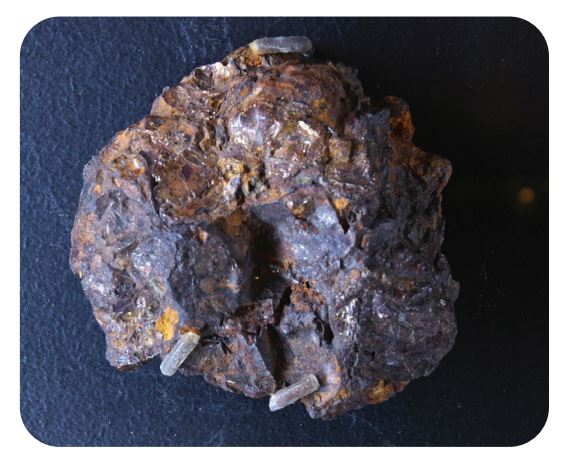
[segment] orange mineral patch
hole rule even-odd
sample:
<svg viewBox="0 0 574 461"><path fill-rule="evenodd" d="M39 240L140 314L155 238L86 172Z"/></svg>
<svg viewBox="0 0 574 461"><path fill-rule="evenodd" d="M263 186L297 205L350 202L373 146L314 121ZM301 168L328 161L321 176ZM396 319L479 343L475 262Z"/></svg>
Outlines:
<svg viewBox="0 0 574 461"><path fill-rule="evenodd" d="M333 200L333 203L335 207L338 211L340 211L345 208L346 208L349 203L349 200L343 197L338 197Z"/></svg>
<svg viewBox="0 0 574 461"><path fill-rule="evenodd" d="M155 328L162 334L165 340L170 340L174 337L175 326L179 320L179 315L177 311L170 307L167 307L163 313L158 319L155 324Z"/></svg>
<svg viewBox="0 0 574 461"><path fill-rule="evenodd" d="M368 400L373 403L377 403L381 402L385 400L391 396L395 390L394 386L390 384L387 384L384 380L380 380L375 387L369 390L368 395Z"/></svg>
<svg viewBox="0 0 574 461"><path fill-rule="evenodd" d="M200 335L200 331L198 328L191 326L187 325L183 325L179 330L179 332L180 336L186 334L184 333L192 332L198 335Z"/></svg>
<svg viewBox="0 0 574 461"><path fill-rule="evenodd" d="M361 272L356 269L352 269L349 274L349 279L351 282L355 282L361 278Z"/></svg>
<svg viewBox="0 0 574 461"><path fill-rule="evenodd" d="M345 388L341 388L337 393L335 397L333 398L336 400L346 400L349 396L350 395L348 390Z"/></svg>

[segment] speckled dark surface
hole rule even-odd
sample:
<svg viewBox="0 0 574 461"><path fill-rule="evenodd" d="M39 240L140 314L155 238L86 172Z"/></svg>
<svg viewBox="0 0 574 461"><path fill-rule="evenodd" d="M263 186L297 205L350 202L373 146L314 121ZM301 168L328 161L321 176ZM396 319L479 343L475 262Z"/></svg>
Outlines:
<svg viewBox="0 0 574 461"><path fill-rule="evenodd" d="M40 23L25 37L21 58L21 263L21 413L25 425L38 440L55 445L515 445L531 440L545 424L548 404L548 59L545 41L535 28L520 19L192 19L90 19L54 18ZM266 399L253 400L214 388L198 378L163 377L157 359L135 372L117 372L104 359L104 337L91 314L90 306L68 265L70 233L80 191L82 166L120 129L142 118L164 86L172 85L198 65L216 61L235 48L263 35L307 34L321 55L356 67L369 96L397 95L409 101L417 130L414 141L423 148L451 159L455 171L445 193L446 238L443 250L462 289L456 306L459 332L455 347L431 376L411 383L406 390L382 405L368 407L333 421L310 420L300 404L269 414ZM528 205L517 204L516 193L525 185L534 189L537 198Z"/></svg>

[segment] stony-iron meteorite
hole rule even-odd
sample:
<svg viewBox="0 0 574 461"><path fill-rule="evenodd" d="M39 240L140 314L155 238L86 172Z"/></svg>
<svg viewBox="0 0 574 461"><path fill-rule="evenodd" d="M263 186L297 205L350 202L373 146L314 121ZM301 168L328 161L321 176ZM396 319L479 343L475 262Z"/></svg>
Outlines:
<svg viewBox="0 0 574 461"><path fill-rule="evenodd" d="M440 197L452 171L448 160L424 152L412 143L414 129L406 102L390 96L374 104L365 96L355 72L344 65L312 60L308 38L263 38L235 51L220 62L198 68L155 100L149 116L120 132L84 169L84 184L72 234L71 264L92 304L94 315L106 335L108 361L117 368L132 368L158 355L164 358L162 372L204 376L208 383L255 398L270 395L288 386L293 386L274 397L273 410L289 402L276 402L294 389L306 388L300 399L312 417L331 418L351 410L387 399L413 379L430 374L452 346L457 332L453 306L459 289L440 250L444 232Z"/></svg>

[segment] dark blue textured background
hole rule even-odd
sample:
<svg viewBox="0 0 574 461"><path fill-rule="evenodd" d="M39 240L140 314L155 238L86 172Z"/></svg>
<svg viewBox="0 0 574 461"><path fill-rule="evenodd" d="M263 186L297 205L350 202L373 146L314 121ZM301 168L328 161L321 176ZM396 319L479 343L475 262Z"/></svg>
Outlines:
<svg viewBox="0 0 574 461"><path fill-rule="evenodd" d="M543 36L530 24L519 19L500 19L192 18L165 19L55 18L41 22L25 37L21 53L21 413L25 426L38 439L51 445L518 445L532 439L545 424L548 407L548 54ZM198 378L162 377L157 359L135 372L118 372L104 361L104 336L91 314L90 306L68 264L70 233L81 187L83 165L119 130L143 117L163 87L173 85L197 66L220 60L227 52L263 35L308 34L321 55L357 67L367 93L374 97L392 94L405 98L411 106L417 133L414 141L423 148L451 159L455 170L444 199L447 227L444 248L456 279L461 282L461 294L456 306L459 328L456 345L432 375L409 384L406 390L382 405L368 407L332 421L311 420L299 404L271 415L266 399L254 400L221 391ZM516 192L527 185L537 193L533 204L521 206L516 201Z"/></svg>

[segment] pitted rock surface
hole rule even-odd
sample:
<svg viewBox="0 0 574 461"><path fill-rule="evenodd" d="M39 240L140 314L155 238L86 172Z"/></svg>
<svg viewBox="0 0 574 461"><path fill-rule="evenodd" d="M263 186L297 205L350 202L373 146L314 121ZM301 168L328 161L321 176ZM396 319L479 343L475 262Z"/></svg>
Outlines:
<svg viewBox="0 0 574 461"><path fill-rule="evenodd" d="M106 334L108 361L117 368L133 368L158 355L164 357L182 334L193 330L201 335L200 343L179 369L185 375L202 375L213 385L254 398L265 396L312 373L321 383L318 391L302 399L311 417L331 418L362 406L383 401L416 378L430 374L453 345L456 334L454 305L459 289L440 250L445 229L440 196L452 172L448 160L424 152L412 143L414 131L407 103L393 96L372 104L364 94L355 72L344 65L318 61L297 53L256 54L257 47L244 46L217 63L198 68L155 100L150 115L116 135L84 169L84 185L72 235L71 264L92 304L95 317Z"/></svg>

